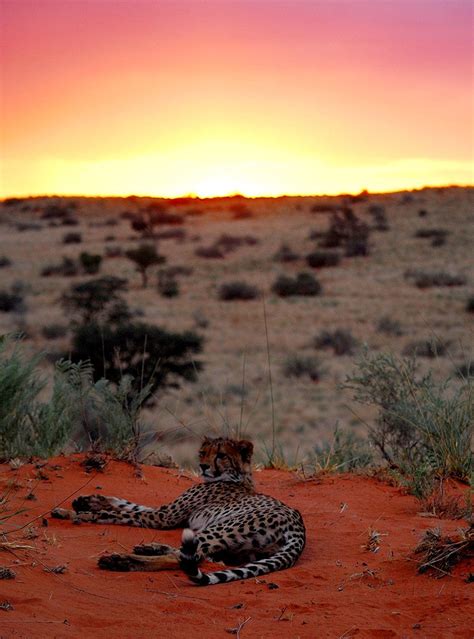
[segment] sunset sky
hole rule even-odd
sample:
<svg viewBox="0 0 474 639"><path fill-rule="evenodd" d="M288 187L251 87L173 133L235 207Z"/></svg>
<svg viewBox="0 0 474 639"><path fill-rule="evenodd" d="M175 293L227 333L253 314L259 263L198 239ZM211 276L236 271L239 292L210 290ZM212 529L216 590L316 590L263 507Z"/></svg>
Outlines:
<svg viewBox="0 0 474 639"><path fill-rule="evenodd" d="M157 195L175 196L193 193L204 196L239 192L248 195L307 194L391 190L449 183L473 184L473 145L472 0L0 0L1 124L0 197L39 194Z"/></svg>

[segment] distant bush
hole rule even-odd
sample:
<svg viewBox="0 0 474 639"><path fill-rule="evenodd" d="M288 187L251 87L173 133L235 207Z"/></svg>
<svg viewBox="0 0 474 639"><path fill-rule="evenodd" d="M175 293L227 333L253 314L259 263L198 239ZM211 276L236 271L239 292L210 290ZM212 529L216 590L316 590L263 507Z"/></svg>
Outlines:
<svg viewBox="0 0 474 639"><path fill-rule="evenodd" d="M69 327L59 324L50 324L42 327L41 331L42 335L45 339L52 340L60 338L66 336Z"/></svg>
<svg viewBox="0 0 474 639"><path fill-rule="evenodd" d="M340 254L334 251L327 251L319 250L311 253L306 256L307 265L313 268L324 268L337 266L341 260Z"/></svg>
<svg viewBox="0 0 474 639"><path fill-rule="evenodd" d="M63 226L78 226L80 223L78 218L73 216L67 216L62 219L61 224Z"/></svg>
<svg viewBox="0 0 474 639"><path fill-rule="evenodd" d="M222 284L219 288L218 295L219 299L223 301L246 300L250 300L258 298L260 296L260 292L258 288L242 281L235 281Z"/></svg>
<svg viewBox="0 0 474 639"><path fill-rule="evenodd" d="M412 281L418 288L444 287L464 286L467 282L466 276L461 275L455 275L440 271L425 271L417 269L408 269L404 275L405 279Z"/></svg>
<svg viewBox="0 0 474 639"><path fill-rule="evenodd" d="M160 270L160 273L168 277L174 278L180 276L191 276L195 270L191 267L179 265L171 265L166 268Z"/></svg>
<svg viewBox="0 0 474 639"><path fill-rule="evenodd" d="M368 207L368 213L372 216L374 223L374 229L378 231L384 232L389 230L389 226L387 218L386 213L385 207L381 205L376 205L374 204Z"/></svg>
<svg viewBox="0 0 474 639"><path fill-rule="evenodd" d="M316 349L333 349L335 355L339 356L346 355L352 355L358 344L358 342L349 330L341 329L337 329L332 331L322 331L314 340L313 344Z"/></svg>
<svg viewBox="0 0 474 639"><path fill-rule="evenodd" d="M294 278L283 275L279 276L272 287L272 292L281 297L296 296L318 296L322 291L321 284L309 273L301 272Z"/></svg>
<svg viewBox="0 0 474 639"><path fill-rule="evenodd" d="M195 249L195 254L196 256L208 259L221 259L225 257L223 249L215 245L211 245L207 247L200 246Z"/></svg>
<svg viewBox="0 0 474 639"><path fill-rule="evenodd" d="M22 309L23 303L23 296L19 293L12 291L0 290L0 311L5 313L19 311Z"/></svg>
<svg viewBox="0 0 474 639"><path fill-rule="evenodd" d="M291 262L298 260L300 256L292 250L290 246L286 243L282 243L279 248L276 252L273 257L274 261L282 263L286 263Z"/></svg>
<svg viewBox="0 0 474 639"><path fill-rule="evenodd" d="M86 274L96 274L99 272L102 260L102 256L98 254L91 254L86 252L82 252L79 257L80 262L83 269Z"/></svg>
<svg viewBox="0 0 474 639"><path fill-rule="evenodd" d="M461 364L456 367L454 372L458 377L466 379L469 378L474 378L474 361L467 361Z"/></svg>
<svg viewBox="0 0 474 639"><path fill-rule="evenodd" d="M196 217L201 216L205 214L205 210L197 207L192 207L192 208L185 210L184 214L188 217Z"/></svg>
<svg viewBox="0 0 474 639"><path fill-rule="evenodd" d="M0 256L0 268L4 268L12 265L12 262L8 257L4 256Z"/></svg>
<svg viewBox="0 0 474 639"><path fill-rule="evenodd" d="M184 224L185 220L184 216L177 214L168 212L162 203L156 202L150 204L143 210L138 213L128 216L131 223L132 229L140 233L144 239L154 239L155 227L162 225L180 225Z"/></svg>
<svg viewBox="0 0 474 639"><path fill-rule="evenodd" d="M321 377L321 368L319 360L310 356L302 356L295 354L288 357L285 361L283 367L283 373L285 377L295 378L308 377L313 381L319 381Z"/></svg>
<svg viewBox="0 0 474 639"><path fill-rule="evenodd" d="M149 268L155 265L161 264L167 261L165 257L157 253L156 248L153 244L142 244L135 249L128 250L125 254L128 259L135 263L136 269L141 275L143 288L146 288L148 283L148 272Z"/></svg>
<svg viewBox="0 0 474 639"><path fill-rule="evenodd" d="M410 357L415 357L434 358L446 355L450 343L435 339L429 339L427 340L420 340L411 342L407 344L403 351L403 355Z"/></svg>
<svg viewBox="0 0 474 639"><path fill-rule="evenodd" d="M358 362L357 371L348 378L346 387L354 390L354 400L377 407L378 414L373 425L369 425L369 437L389 466L417 497L424 499L432 493L437 481L445 477L453 477L468 482L473 472L473 456L471 445L474 432L474 397L472 380L467 380L462 384L452 385L450 378L439 383L435 382L430 374L422 376L417 375L416 360L400 360L391 355L365 356Z"/></svg>
<svg viewBox="0 0 474 639"><path fill-rule="evenodd" d="M47 265L41 270L40 274L42 277L59 276L69 277L74 276L78 274L79 270L78 264L72 259L68 257L63 257L62 262L56 265L52 264Z"/></svg>
<svg viewBox="0 0 474 639"><path fill-rule="evenodd" d="M164 297L169 298L175 297L179 295L179 284L175 276L171 275L166 271L160 271L158 274L158 281L157 285L159 293Z"/></svg>
<svg viewBox="0 0 474 639"><path fill-rule="evenodd" d="M185 229L181 228L172 228L157 232L156 232L154 236L156 240L163 240L174 239L178 241L183 241L186 239L187 233Z"/></svg>
<svg viewBox="0 0 474 639"><path fill-rule="evenodd" d="M245 245L255 245L259 243L258 239L250 235L240 236L236 236L224 233L214 242L214 246L226 253L231 252Z"/></svg>
<svg viewBox="0 0 474 639"><path fill-rule="evenodd" d="M63 244L77 244L82 242L82 235L81 233L73 232L69 232L71 233L66 233L63 237Z"/></svg>
<svg viewBox="0 0 474 639"><path fill-rule="evenodd" d="M466 307L466 312L470 313L474 313L474 295L467 300Z"/></svg>
<svg viewBox="0 0 474 639"><path fill-rule="evenodd" d="M194 360L194 355L202 350L202 338L193 332L169 332L153 325L142 323L122 323L115 326L108 323L101 326L93 322L75 328L71 354L71 361L90 361L94 369L95 379L104 376L112 382L119 383L124 375L130 375L138 382L143 379L150 384L152 390L168 386L177 387L181 379L195 381L197 374L202 367L202 362Z"/></svg>
<svg viewBox="0 0 474 639"><path fill-rule="evenodd" d="M419 217L426 217L428 215L428 211L425 209L419 209L418 214Z"/></svg>
<svg viewBox="0 0 474 639"><path fill-rule="evenodd" d="M40 231L44 228L41 224L33 222L18 222L15 226L17 230L17 231L21 232L32 231Z"/></svg>
<svg viewBox="0 0 474 639"><path fill-rule="evenodd" d="M70 205L65 206L57 204L48 204L44 209L41 215L41 219L50 220L61 220L69 218L74 207Z"/></svg>
<svg viewBox="0 0 474 639"><path fill-rule="evenodd" d="M388 316L383 316L379 321L376 328L377 332L395 336L402 336L404 333L401 323L397 320L395 320Z"/></svg>
<svg viewBox="0 0 474 639"><path fill-rule="evenodd" d="M368 225L361 221L349 207L342 210L342 214L333 212L328 230L322 234L320 242L321 247L326 248L332 248L343 247L346 257L363 256L369 255L369 245L368 243L370 231Z"/></svg>
<svg viewBox="0 0 474 639"><path fill-rule="evenodd" d="M434 237L431 241L431 246L434 247L444 246L446 243L446 238L445 236L441 237Z"/></svg>
<svg viewBox="0 0 474 639"><path fill-rule="evenodd" d="M449 235L449 231L445 229L439 228L423 228L416 230L414 236L415 238L432 239L445 238Z"/></svg>
<svg viewBox="0 0 474 639"><path fill-rule="evenodd" d="M23 198L9 197L11 198L5 198L3 201L3 205L6 207L14 207L18 206L24 202L25 202L25 199Z"/></svg>

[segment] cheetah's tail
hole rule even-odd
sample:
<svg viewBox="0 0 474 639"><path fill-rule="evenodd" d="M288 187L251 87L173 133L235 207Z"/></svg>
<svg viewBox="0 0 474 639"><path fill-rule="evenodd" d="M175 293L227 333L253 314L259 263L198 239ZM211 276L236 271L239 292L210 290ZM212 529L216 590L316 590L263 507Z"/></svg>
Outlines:
<svg viewBox="0 0 474 639"><path fill-rule="evenodd" d="M197 548L197 542L193 531L189 529L183 530L182 543L180 551L180 566L192 581L199 585L210 585L244 579L257 577L261 575L291 567L297 561L303 550L305 543L304 529L287 533L284 544L275 554L270 557L245 564L242 567L208 573L203 573L199 568L198 564L199 558L196 552Z"/></svg>

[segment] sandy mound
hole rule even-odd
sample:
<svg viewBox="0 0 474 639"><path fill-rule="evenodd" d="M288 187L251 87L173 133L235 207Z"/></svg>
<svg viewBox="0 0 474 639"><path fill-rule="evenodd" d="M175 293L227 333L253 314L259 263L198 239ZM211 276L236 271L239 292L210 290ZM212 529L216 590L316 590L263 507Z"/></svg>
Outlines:
<svg viewBox="0 0 474 639"><path fill-rule="evenodd" d="M7 529L25 526L22 531L7 538L32 547L0 554L0 564L15 569L17 579L1 582L0 604L10 603L0 608L0 637L160 637L187 638L195 635L208 639L238 635L230 630L247 620L240 632L241 639L278 637L305 638L377 637L472 638L473 588L465 580L474 569L473 562L463 562L451 575L440 580L416 573L416 564L408 559L424 530L440 525L445 532L453 532L462 523L421 517L416 501L399 490L370 479L347 475L303 482L290 473L271 471L256 473L257 487L301 510L308 529L308 544L297 567L259 579L206 588L194 587L179 571L152 573L109 573L96 568L97 558L106 551L124 552L137 543L156 540L178 545L181 531L157 531L116 526L80 525L49 519L48 510L62 503L69 505L73 494L97 492L116 494L144 504L160 504L176 497L195 480L176 471L146 467L138 478L132 466L111 461L102 473L85 473L80 456L55 458L41 469L29 464L16 471L1 466L1 494L9 493L9 509L27 509L6 522ZM377 554L364 549L370 527L382 534Z"/></svg>

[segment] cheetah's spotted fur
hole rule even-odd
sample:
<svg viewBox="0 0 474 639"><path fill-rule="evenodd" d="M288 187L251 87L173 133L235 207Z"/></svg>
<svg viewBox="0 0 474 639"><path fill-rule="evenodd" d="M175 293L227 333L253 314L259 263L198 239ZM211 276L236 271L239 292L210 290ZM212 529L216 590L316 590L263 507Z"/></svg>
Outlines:
<svg viewBox="0 0 474 639"><path fill-rule="evenodd" d="M199 452L200 464L204 482L193 486L171 503L157 508L141 506L119 498L96 495L78 497L73 503L76 520L108 524L113 523L163 529L184 526L181 549L177 549L160 544L147 544L135 547L132 555L107 555L99 560L99 567L115 570L153 570L163 567L163 557L170 565L177 562L194 583L201 585L215 584L253 577L290 567L297 561L305 546L305 527L300 513L274 498L256 492L253 484L250 462L254 447L250 442L219 438L213 440L205 439ZM242 566L205 574L200 571L198 563L205 557L223 561L227 564Z"/></svg>

